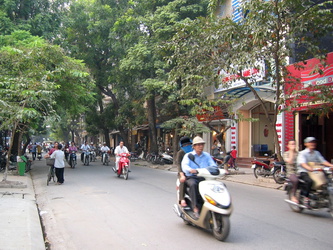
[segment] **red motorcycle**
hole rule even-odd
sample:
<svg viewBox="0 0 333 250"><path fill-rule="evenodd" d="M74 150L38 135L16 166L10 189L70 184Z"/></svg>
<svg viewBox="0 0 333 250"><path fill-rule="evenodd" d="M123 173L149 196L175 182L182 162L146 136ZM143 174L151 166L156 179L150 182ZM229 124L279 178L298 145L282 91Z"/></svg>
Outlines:
<svg viewBox="0 0 333 250"><path fill-rule="evenodd" d="M252 165L252 169L254 169L254 175L256 179L260 176L265 177L273 176L274 179L276 183L281 184L285 183L286 173L286 167L284 162L278 162L278 160L275 154L269 157L266 155L267 156L267 160L258 160L255 158L251 161Z"/></svg>
<svg viewBox="0 0 333 250"><path fill-rule="evenodd" d="M127 180L128 179L130 163L130 159L129 161L130 154L126 153L121 153L120 156L121 157L118 164L118 171L116 173L119 178L122 174L125 180Z"/></svg>

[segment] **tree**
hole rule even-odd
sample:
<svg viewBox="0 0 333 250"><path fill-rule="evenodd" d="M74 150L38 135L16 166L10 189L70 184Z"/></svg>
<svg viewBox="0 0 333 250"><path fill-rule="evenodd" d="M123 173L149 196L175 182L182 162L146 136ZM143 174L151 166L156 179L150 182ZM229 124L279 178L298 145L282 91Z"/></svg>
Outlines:
<svg viewBox="0 0 333 250"><path fill-rule="evenodd" d="M207 13L207 1L195 1L191 0L183 1L176 0L174 1L164 1L148 2L144 1L141 6L145 6L144 11L140 12L139 19L141 34L139 42L129 49L126 56L121 62L121 70L127 74L136 76L136 83L144 90L147 110L147 116L150 132L151 152L158 152L156 124L157 120L161 123L168 119L174 118L183 115L188 115L181 112L187 109L179 106L180 104L177 100L178 96L176 92L177 86L166 85L167 78L167 74L172 66L168 65L164 57L173 52L162 45L168 40L177 32L177 26L185 20L190 19L194 19L200 16L205 16ZM173 145L177 146L178 136L176 134Z"/></svg>
<svg viewBox="0 0 333 250"><path fill-rule="evenodd" d="M8 154L10 155L13 148L16 152L20 152L21 140L14 144L14 138L21 138L22 133L41 120L57 120L59 117L57 112L61 109L65 109L69 112L77 111L83 108L80 100L93 97L89 91L91 88L91 79L84 65L79 61L66 56L60 47L49 44L44 40L38 37L31 36L28 32L22 31L17 31L8 36L0 36L0 104L1 109L0 116L1 122L0 129L12 129L12 137ZM4 182L7 177L7 169L4 178Z"/></svg>
<svg viewBox="0 0 333 250"><path fill-rule="evenodd" d="M30 0L21 1L13 0L0 0L0 33L4 35L9 35L15 30L22 30L29 31L33 35L38 36L42 36L46 39L53 40L57 37L57 32L61 24L63 17L67 11L68 0L57 0L53 1L45 0L38 0L40 1Z"/></svg>
<svg viewBox="0 0 333 250"><path fill-rule="evenodd" d="M198 99L192 98L186 102L196 103L196 110L209 109L213 106L205 94L204 89L213 83L217 85L222 84L226 89L235 79L241 79L246 87L250 88L254 96L259 100L274 133L274 141L277 154L280 156L280 149L275 126L277 116L281 104L285 102L283 92L288 73L285 66L289 64L288 58L295 57L295 46L302 49L302 57L298 54L300 60L312 57L322 56L326 53L318 48L321 37L332 31L331 21L332 15L330 7L331 1L275 0L268 1L254 0L244 2L241 11L245 17L239 22L235 23L229 18L222 19L212 18L201 18L183 25L169 45L176 51L169 59L175 66L170 75L170 80L173 84L180 79L184 82L183 92L185 96L191 97L194 92ZM265 99L261 98L254 86L256 82L253 76L243 74L244 70L251 69L262 70L264 64L266 73L264 80L275 90L274 115L269 116L265 103ZM233 79L221 83L221 77L233 76ZM213 102L224 103L225 98L231 100L227 95L222 98Z"/></svg>

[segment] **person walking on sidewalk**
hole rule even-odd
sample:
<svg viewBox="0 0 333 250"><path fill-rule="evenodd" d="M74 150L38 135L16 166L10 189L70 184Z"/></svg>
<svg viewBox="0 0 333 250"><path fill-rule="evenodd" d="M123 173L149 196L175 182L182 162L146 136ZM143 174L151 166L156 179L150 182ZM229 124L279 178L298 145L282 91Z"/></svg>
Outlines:
<svg viewBox="0 0 333 250"><path fill-rule="evenodd" d="M297 166L296 164L297 160L298 152L296 149L296 141L294 140L290 140L287 145L289 151L285 151L283 155L283 158L286 164L287 171L288 177L292 185L292 195L291 201L296 202L294 203L299 203L299 202L295 195L298 184L297 170Z"/></svg>
<svg viewBox="0 0 333 250"><path fill-rule="evenodd" d="M61 149L62 149L62 145L60 144L58 144L57 148L50 156L50 158L54 158L55 160L54 164L56 177L57 177L57 184L60 185L64 183L64 175L65 161L64 163L65 158L64 153Z"/></svg>

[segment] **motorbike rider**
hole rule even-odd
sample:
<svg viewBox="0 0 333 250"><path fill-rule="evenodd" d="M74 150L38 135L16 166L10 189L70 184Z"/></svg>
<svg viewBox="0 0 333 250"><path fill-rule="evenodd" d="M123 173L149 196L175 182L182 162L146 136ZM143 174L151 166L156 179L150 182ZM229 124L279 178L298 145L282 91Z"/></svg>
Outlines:
<svg viewBox="0 0 333 250"><path fill-rule="evenodd" d="M118 167L119 161L121 157L120 154L125 153L129 154L129 152L126 146L124 146L124 142L122 141L121 140L119 144L116 148L114 152L114 153L116 157L115 168L115 169L113 170L118 171Z"/></svg>
<svg viewBox="0 0 333 250"><path fill-rule="evenodd" d="M92 153L90 155L92 161L93 153L97 154L96 153L96 147L95 147L93 142L91 142L90 145L90 150Z"/></svg>
<svg viewBox="0 0 333 250"><path fill-rule="evenodd" d="M101 146L100 150L102 157L102 159L101 159L103 163L103 157L104 153L108 153L110 150L110 149L106 144L106 142L104 142L102 148Z"/></svg>
<svg viewBox="0 0 333 250"><path fill-rule="evenodd" d="M76 158L77 147L75 146L75 142L71 142L71 146L69 147L70 161L73 156ZM76 154L72 156L72 153Z"/></svg>
<svg viewBox="0 0 333 250"><path fill-rule="evenodd" d="M186 184L189 188L189 195L191 199L192 205L192 209L196 218L199 218L200 205L201 201L198 186L200 182L205 178L196 176L198 172L197 169L200 168L214 167L217 168L217 166L213 159L209 153L203 151L204 146L205 142L200 136L196 136L193 140L193 151L185 154L181 163L182 169L186 176ZM190 160L188 155L193 153L195 161Z"/></svg>
<svg viewBox="0 0 333 250"><path fill-rule="evenodd" d="M316 148L316 142L317 142L316 138L312 137L307 137L304 141L305 149L299 152L297 159L298 174L300 174L299 178L303 180L305 182L304 189L305 190L301 190L301 194L305 196L304 204L307 206L309 205L309 193L310 193L313 182L308 173L313 171L313 169L309 164L311 161L315 164L321 164L325 166L332 167L333 167L333 164L331 164L326 160L324 158L319 151L315 150Z"/></svg>
<svg viewBox="0 0 333 250"><path fill-rule="evenodd" d="M87 141L85 141L85 142L81 147L80 149L82 150L81 157L81 161L83 162L84 157L84 153L90 151L90 146L89 146Z"/></svg>
<svg viewBox="0 0 333 250"><path fill-rule="evenodd" d="M296 203L300 203L295 195L298 184L297 170L297 166L296 164L297 160L298 152L296 149L296 141L294 140L290 140L287 145L288 149L288 150L284 152L283 157L284 160L286 164L287 174L288 172L289 177L288 177L292 185L292 191L291 189L292 194L291 201L295 202Z"/></svg>
<svg viewBox="0 0 333 250"><path fill-rule="evenodd" d="M182 172L181 163L183 158L185 154L190 152L191 150L192 152L192 141L189 137L185 136L183 137L181 137L179 142L180 148L180 149L177 153L177 157L176 161L177 163L178 169L179 187L179 202L182 207L186 207L187 206L186 202L184 198L185 192L185 185L186 177L183 171Z"/></svg>
<svg viewBox="0 0 333 250"><path fill-rule="evenodd" d="M37 154L40 155L42 154L42 148L39 142L37 145L37 149L36 147L37 151Z"/></svg>

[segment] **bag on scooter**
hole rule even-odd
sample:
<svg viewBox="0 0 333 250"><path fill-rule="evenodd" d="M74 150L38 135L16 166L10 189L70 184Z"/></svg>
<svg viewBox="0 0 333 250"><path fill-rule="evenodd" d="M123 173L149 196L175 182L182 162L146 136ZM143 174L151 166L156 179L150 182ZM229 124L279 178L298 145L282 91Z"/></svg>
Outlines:
<svg viewBox="0 0 333 250"><path fill-rule="evenodd" d="M316 190L320 188L321 188L321 186L327 183L327 180L324 173L321 171L316 171L314 172L308 172L309 176L313 181L312 188ZM323 168L319 165L315 165L315 163L311 162L309 162L308 165L312 167L314 169Z"/></svg>
<svg viewBox="0 0 333 250"><path fill-rule="evenodd" d="M318 171L314 172L310 172L308 173L310 178L313 180L312 188L316 190L320 188L323 185L327 183L327 182L326 178L323 172L321 171Z"/></svg>

